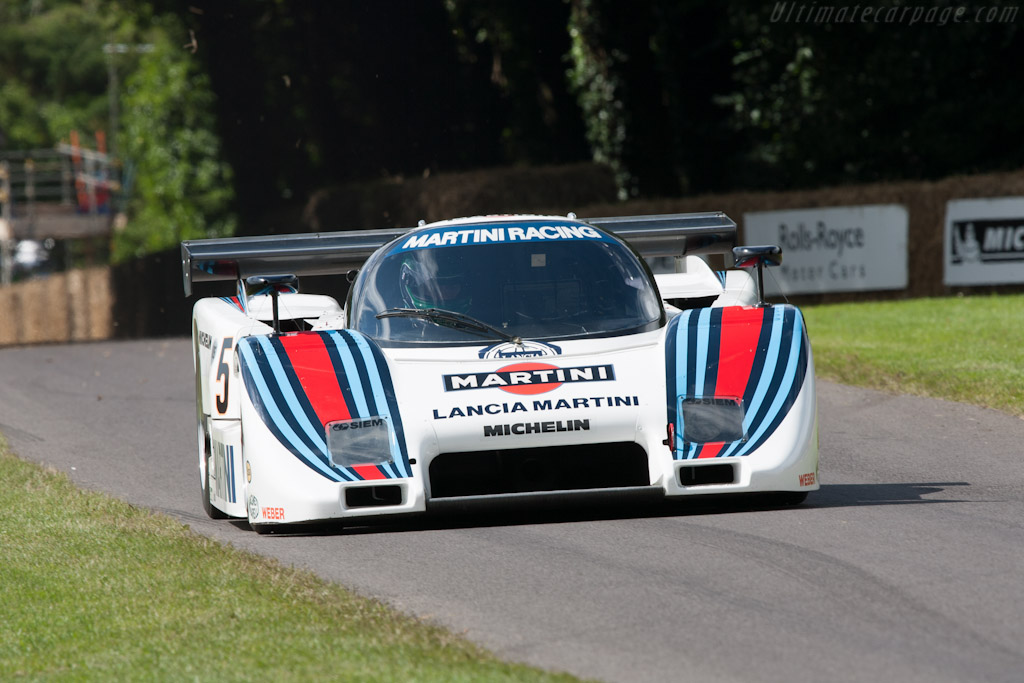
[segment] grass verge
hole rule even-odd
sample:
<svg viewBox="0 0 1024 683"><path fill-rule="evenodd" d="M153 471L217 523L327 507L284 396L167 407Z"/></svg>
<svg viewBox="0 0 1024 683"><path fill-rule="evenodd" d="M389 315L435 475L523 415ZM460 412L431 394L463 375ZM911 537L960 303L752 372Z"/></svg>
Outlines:
<svg viewBox="0 0 1024 683"><path fill-rule="evenodd" d="M4 680L201 681L262 680L289 681L329 680L346 681L571 681L577 679L504 662L459 636L393 611L378 602L357 596L310 574L206 539L171 519L74 486L65 475L16 459L0 440L0 675Z"/></svg>
<svg viewBox="0 0 1024 683"><path fill-rule="evenodd" d="M1024 295L994 295L811 306L803 309L813 350L817 376L844 383L896 392L954 400L997 409L1024 417Z"/></svg>

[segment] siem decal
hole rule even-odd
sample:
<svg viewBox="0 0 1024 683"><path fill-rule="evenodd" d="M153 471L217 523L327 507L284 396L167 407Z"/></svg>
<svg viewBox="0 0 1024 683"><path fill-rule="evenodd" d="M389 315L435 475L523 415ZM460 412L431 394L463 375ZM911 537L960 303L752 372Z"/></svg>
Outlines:
<svg viewBox="0 0 1024 683"><path fill-rule="evenodd" d="M509 393L524 395L544 393L556 389L564 383L603 381L615 381L614 369L612 365L603 365L562 368L548 364L526 362L505 366L494 372L443 375L445 391L455 391L496 387Z"/></svg>
<svg viewBox="0 0 1024 683"><path fill-rule="evenodd" d="M521 423L487 426L483 427L483 437L518 435L529 434L580 431L590 430L590 419L574 419L574 420Z"/></svg>
<svg viewBox="0 0 1024 683"><path fill-rule="evenodd" d="M561 348L556 345L533 341L524 341L519 344L505 342L493 345L480 350L478 355L482 359L512 359L556 356L561 354Z"/></svg>
<svg viewBox="0 0 1024 683"><path fill-rule="evenodd" d="M531 407L522 402L508 403L498 403L458 406L442 411L433 408L433 416L434 420L462 417L469 417L513 413L531 410L539 411L590 408L639 406L639 396L633 396L613 396L579 397L568 399L560 399L556 401L550 399L540 400L534 400Z"/></svg>
<svg viewBox="0 0 1024 683"><path fill-rule="evenodd" d="M369 428L374 427L379 427L385 424L385 420L377 417L372 419L351 421L345 422L334 422L330 424L331 430L335 432Z"/></svg>
<svg viewBox="0 0 1024 683"><path fill-rule="evenodd" d="M260 512L260 507L257 498L254 496L250 496L248 500L248 511L250 519L255 520L259 518Z"/></svg>

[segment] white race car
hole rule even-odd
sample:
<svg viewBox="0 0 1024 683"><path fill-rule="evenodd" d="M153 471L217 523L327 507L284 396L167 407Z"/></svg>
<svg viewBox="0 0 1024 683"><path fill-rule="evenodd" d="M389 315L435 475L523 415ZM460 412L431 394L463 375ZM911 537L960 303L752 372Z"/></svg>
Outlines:
<svg viewBox="0 0 1024 683"><path fill-rule="evenodd" d="M794 306L764 303L760 268L781 262L779 247L735 247L736 224L721 212L589 219L547 216L489 216L438 222L417 228L189 241L181 244L186 295L197 281L236 280L236 296L199 299L193 313L200 481L204 508L212 518L247 518L254 531L267 532L315 521L351 522L450 507L520 500L681 498L691 495L771 492L783 503L798 503L819 486L814 368L802 316ZM344 305L328 295L298 293L298 277L317 278L347 295ZM715 272L699 254L725 253L741 268ZM646 260L675 267L654 276Z"/></svg>

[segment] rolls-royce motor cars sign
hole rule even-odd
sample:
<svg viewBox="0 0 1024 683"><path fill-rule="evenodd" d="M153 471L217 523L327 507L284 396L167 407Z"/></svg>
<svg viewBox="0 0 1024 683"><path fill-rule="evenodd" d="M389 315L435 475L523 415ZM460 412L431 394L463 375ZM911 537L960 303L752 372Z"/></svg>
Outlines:
<svg viewBox="0 0 1024 683"><path fill-rule="evenodd" d="M744 217L744 243L749 244L777 244L783 248L782 266L766 269L765 288L769 294L797 294L904 289L908 283L907 249L908 235L908 213L903 205L871 205L867 206L833 207L746 213Z"/></svg>
<svg viewBox="0 0 1024 683"><path fill-rule="evenodd" d="M980 285L1024 283L1024 197L1006 197L990 199L966 199L949 201L947 205L944 235L944 284L949 285Z"/></svg>

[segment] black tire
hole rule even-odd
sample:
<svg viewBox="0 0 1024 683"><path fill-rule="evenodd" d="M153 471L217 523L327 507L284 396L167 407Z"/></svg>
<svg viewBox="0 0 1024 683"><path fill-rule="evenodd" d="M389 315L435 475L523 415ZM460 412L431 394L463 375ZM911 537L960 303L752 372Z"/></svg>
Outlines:
<svg viewBox="0 0 1024 683"><path fill-rule="evenodd" d="M779 506L790 507L800 506L808 497L808 492L782 492L773 494L772 501Z"/></svg>

